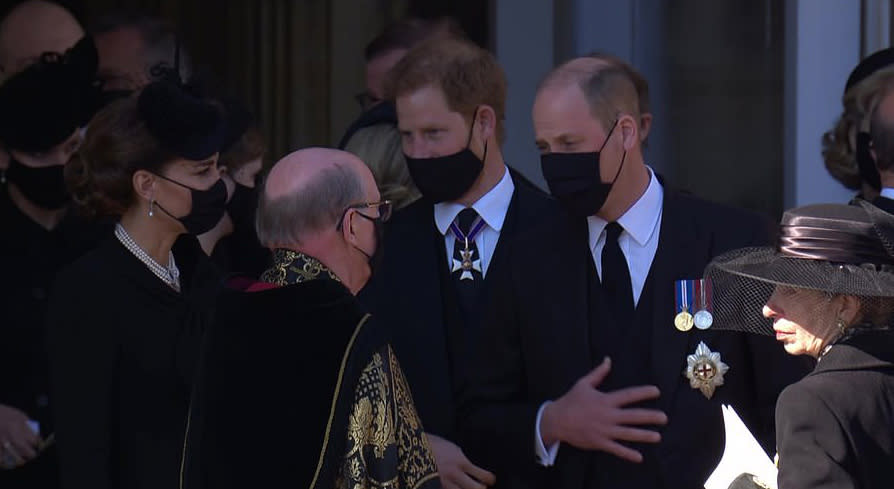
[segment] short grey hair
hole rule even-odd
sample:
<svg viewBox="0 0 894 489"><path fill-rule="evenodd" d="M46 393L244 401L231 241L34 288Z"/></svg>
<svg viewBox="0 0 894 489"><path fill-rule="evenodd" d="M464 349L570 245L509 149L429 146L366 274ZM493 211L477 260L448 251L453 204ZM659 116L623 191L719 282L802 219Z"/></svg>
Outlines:
<svg viewBox="0 0 894 489"><path fill-rule="evenodd" d="M360 202L364 196L362 183L356 173L343 165L336 165L332 167L322 170L300 189L290 194L272 199L263 191L259 200L256 219L256 229L258 238L261 244L269 248L286 244L299 244L308 236L331 227L337 227L340 219L347 208Z"/></svg>
<svg viewBox="0 0 894 489"><path fill-rule="evenodd" d="M168 21L137 11L129 11L123 10L106 14L98 18L92 26L92 34L102 34L116 31L122 29L134 29L139 33L144 45L142 56L146 75L150 80L155 78L151 71L158 67L174 68L177 45L177 34L173 25ZM181 40L179 48L179 73L182 80L189 81L192 74L191 58L185 49Z"/></svg>

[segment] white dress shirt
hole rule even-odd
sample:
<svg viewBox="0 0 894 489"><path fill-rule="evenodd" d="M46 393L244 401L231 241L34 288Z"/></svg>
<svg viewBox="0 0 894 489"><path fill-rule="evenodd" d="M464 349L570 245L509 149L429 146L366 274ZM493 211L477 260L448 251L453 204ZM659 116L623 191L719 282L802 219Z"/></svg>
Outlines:
<svg viewBox="0 0 894 489"><path fill-rule="evenodd" d="M649 167L650 181L645 193L616 221L624 228L617 241L627 262L630 274L634 304L638 304L644 285L657 250L662 216L663 189L652 171ZM589 236L589 245L600 280L602 275L601 253L606 241L606 227L608 222L597 216L589 216L588 220ZM544 446L540 432L540 427L543 410L549 402L545 402L538 411L535 429L535 450L541 465L552 466L558 453L559 443L554 443L548 448Z"/></svg>
<svg viewBox="0 0 894 489"><path fill-rule="evenodd" d="M894 200L894 188L886 188L886 187L881 189L880 195L881 197Z"/></svg>
<svg viewBox="0 0 894 489"><path fill-rule="evenodd" d="M486 224L482 230L475 236L474 241L480 256L482 271L482 277L486 276L488 268L498 241L515 188L509 172L504 166L504 175L496 185L471 206L479 215ZM436 226L440 233L444 235L445 249L447 258L446 262L449 267L453 260L455 236L449 231L449 227L461 211L466 208L463 204L452 202L442 202L434 205L434 215Z"/></svg>

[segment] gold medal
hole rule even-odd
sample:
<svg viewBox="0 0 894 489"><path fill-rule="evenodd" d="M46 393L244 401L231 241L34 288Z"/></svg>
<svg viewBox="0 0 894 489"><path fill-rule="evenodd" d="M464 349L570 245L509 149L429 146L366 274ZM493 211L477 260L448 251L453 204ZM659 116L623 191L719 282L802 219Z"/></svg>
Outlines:
<svg viewBox="0 0 894 489"><path fill-rule="evenodd" d="M675 328L682 332L685 332L691 330L694 324L692 315L686 311L682 311L675 316L674 322Z"/></svg>

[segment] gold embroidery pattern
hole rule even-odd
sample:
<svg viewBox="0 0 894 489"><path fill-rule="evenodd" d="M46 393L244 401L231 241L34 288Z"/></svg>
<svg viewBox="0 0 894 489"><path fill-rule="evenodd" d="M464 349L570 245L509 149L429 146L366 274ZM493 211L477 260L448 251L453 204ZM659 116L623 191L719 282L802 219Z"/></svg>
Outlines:
<svg viewBox="0 0 894 489"><path fill-rule="evenodd" d="M308 255L291 250L277 249L273 251L273 266L262 274L261 279L262 281L282 286L323 278L327 278L340 282L339 278L330 270L318 260Z"/></svg>
<svg viewBox="0 0 894 489"><path fill-rule="evenodd" d="M381 352L376 352L361 374L356 390L347 433L347 448L344 462L336 483L336 487L349 489L396 488L419 488L428 481L437 482L437 472L433 456L425 438L408 389L392 349L388 347Z"/></svg>
<svg viewBox="0 0 894 489"><path fill-rule="evenodd" d="M388 353L394 388L394 397L398 418L397 441L401 455L399 461L399 470L405 483L405 487L415 489L429 484L439 488L437 469L432 451L424 432L422 424L416 411L411 392L401 369L397 358L392 349L388 346Z"/></svg>

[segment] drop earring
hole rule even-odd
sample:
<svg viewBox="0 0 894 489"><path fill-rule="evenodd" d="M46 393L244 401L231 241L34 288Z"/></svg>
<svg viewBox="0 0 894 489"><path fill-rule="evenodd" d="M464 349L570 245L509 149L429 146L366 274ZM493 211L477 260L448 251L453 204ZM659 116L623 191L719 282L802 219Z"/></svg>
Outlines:
<svg viewBox="0 0 894 489"><path fill-rule="evenodd" d="M149 217L153 217L154 215L154 199L152 199L151 198L150 203L148 214Z"/></svg>
<svg viewBox="0 0 894 489"><path fill-rule="evenodd" d="M839 318L836 321L836 325L842 335L846 334L847 330L847 325L843 319Z"/></svg>

